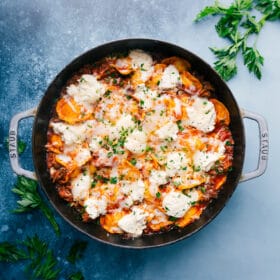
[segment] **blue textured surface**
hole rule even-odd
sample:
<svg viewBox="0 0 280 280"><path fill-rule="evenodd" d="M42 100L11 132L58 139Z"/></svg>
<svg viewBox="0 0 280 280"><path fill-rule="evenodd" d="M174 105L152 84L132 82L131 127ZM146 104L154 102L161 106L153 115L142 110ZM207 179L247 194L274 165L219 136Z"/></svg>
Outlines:
<svg viewBox="0 0 280 280"><path fill-rule="evenodd" d="M16 215L8 212L16 206L16 197L10 190L16 178L10 167L7 151L2 143L8 132L9 121L13 115L37 105L48 85L57 73L76 56L89 49L107 41L131 37L141 37L161 39L177 44L194 52L210 63L215 60L207 46L221 46L225 43L217 37L213 27L216 19L212 18L200 24L194 24L192 20L200 9L213 1L172 0L128 1L123 0L93 1L57 1L1 0L0 7L0 150L0 242L5 240L12 241L36 233L48 242L55 251L60 264L64 269L61 275L61 280L74 269L64 258L74 239L88 240L89 244L83 259L78 261L76 269L80 269L87 279L247 279L279 279L280 249L279 235L280 231L279 175L279 107L280 23L267 23L259 37L258 46L265 59L262 82L248 74L241 61L237 77L228 83L241 107L260 113L266 118L269 124L271 149L268 170L262 177L240 184L230 201L214 221L201 231L187 240L162 248L141 251L116 248L91 240L71 227L56 214L63 235L57 239L45 218L37 211L28 214ZM258 135L255 124L246 121L247 143L245 170L250 170L256 167L258 143ZM33 169L30 143L32 119L21 122L20 129L20 137L28 143L28 148L21 158L22 165L29 169ZM0 279L24 279L22 262L12 265L0 263Z"/></svg>

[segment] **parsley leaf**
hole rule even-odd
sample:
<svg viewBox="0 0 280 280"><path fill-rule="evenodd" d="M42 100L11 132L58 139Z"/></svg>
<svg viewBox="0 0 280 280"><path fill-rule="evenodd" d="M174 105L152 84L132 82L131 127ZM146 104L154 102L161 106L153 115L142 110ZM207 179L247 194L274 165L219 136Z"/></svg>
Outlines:
<svg viewBox="0 0 280 280"><path fill-rule="evenodd" d="M278 0L257 0L256 9L263 13L266 17L267 20L272 21L279 20L280 18L280 1Z"/></svg>
<svg viewBox="0 0 280 280"><path fill-rule="evenodd" d="M74 243L71 247L68 254L67 259L70 263L74 264L77 260L81 258L87 246L87 242L85 241L80 241L78 240L74 242Z"/></svg>
<svg viewBox="0 0 280 280"><path fill-rule="evenodd" d="M17 146L18 154L20 155L25 151L26 147L27 144L23 141L19 139L18 138ZM4 142L5 142L6 146L6 147L9 151L9 140L7 137Z"/></svg>
<svg viewBox="0 0 280 280"><path fill-rule="evenodd" d="M3 262L15 262L19 260L26 259L27 257L26 252L18 248L17 247L17 246L11 243L7 242L1 242L0 245L0 261Z"/></svg>
<svg viewBox="0 0 280 280"><path fill-rule="evenodd" d="M237 68L236 59L240 46L233 44L231 46L219 49L215 48L210 48L213 53L215 54L218 59L215 63L214 61L215 68L222 78L226 81L230 80L237 72Z"/></svg>
<svg viewBox="0 0 280 280"><path fill-rule="evenodd" d="M21 213L30 211L34 209L39 208L41 211L49 221L51 224L54 230L57 235L60 235L60 230L52 212L45 202L42 199L37 189L37 183L35 180L29 179L23 176L18 176L17 182L12 191L20 197L20 200L17 201L18 207L12 211L15 213Z"/></svg>
<svg viewBox="0 0 280 280"><path fill-rule="evenodd" d="M249 72L253 72L258 79L261 79L262 74L261 73L261 68L263 64L264 60L264 59L260 54L257 49L250 47L245 47L243 51L244 64L246 65L249 71Z"/></svg>
<svg viewBox="0 0 280 280"><path fill-rule="evenodd" d="M202 10L199 12L195 19L196 23L197 22L206 17L212 15L224 14L226 13L226 9L222 6L220 5L218 1L215 1L214 5L212 6L207 6Z"/></svg>

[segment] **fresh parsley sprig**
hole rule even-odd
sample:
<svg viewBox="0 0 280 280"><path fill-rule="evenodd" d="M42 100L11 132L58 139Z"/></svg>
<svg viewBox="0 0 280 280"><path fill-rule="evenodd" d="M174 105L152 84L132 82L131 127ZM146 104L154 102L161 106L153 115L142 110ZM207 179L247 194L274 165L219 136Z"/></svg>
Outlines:
<svg viewBox="0 0 280 280"><path fill-rule="evenodd" d="M48 280L57 279L61 269L57 268L58 263L52 251L48 248L48 244L40 239L36 234L34 237L27 237L23 243L27 249L30 262L26 267L26 272L31 274L31 279L39 279Z"/></svg>
<svg viewBox="0 0 280 280"><path fill-rule="evenodd" d="M244 65L248 68L249 72L253 72L256 77L260 80L262 75L261 71L264 61L264 59L256 47L256 40L252 47L248 45L248 38L253 35L257 36L267 20L274 21L280 19L280 0L234 0L231 5L227 6L222 5L218 0L216 0L212 6L207 6L199 12L195 19L196 22L201 20L211 15L214 16L221 16L215 27L217 34L222 38L229 39L230 45L223 48L210 48L218 60L214 62L215 68L224 80L228 81L237 74L238 67L236 61L238 54L241 53L243 57ZM259 20L253 13L258 9L262 14Z"/></svg>
<svg viewBox="0 0 280 280"><path fill-rule="evenodd" d="M4 242L0 243L0 261L5 262L15 262L23 259L28 260L28 262L25 268L25 271L29 279L53 280L57 278L61 270L57 267L58 263L52 251L48 247L47 243L39 239L40 238L36 235L32 237L28 237L22 242L12 243L8 242Z"/></svg>
<svg viewBox="0 0 280 280"><path fill-rule="evenodd" d="M12 190L12 191L20 197L20 200L17 201L18 207L12 211L15 213L21 213L30 211L37 208L40 209L47 219L48 219L57 235L60 235L60 230L58 225L51 210L43 200L40 195L37 188L38 186L37 182L35 180L29 179L23 176L18 176L17 182Z"/></svg>
<svg viewBox="0 0 280 280"><path fill-rule="evenodd" d="M37 235L31 237L27 236L25 240L21 241L17 241L13 243L5 241L0 243L0 262L6 262L13 263L24 259L26 263L25 268L25 272L28 279L49 280L54 280L58 278L62 270L53 251L49 248L47 243L39 238ZM75 245L74 262L79 257L81 257L81 253L85 248L87 243L84 241L76 241L71 248ZM83 280L84 278L83 274L79 271L77 271L69 275L66 279L75 280Z"/></svg>

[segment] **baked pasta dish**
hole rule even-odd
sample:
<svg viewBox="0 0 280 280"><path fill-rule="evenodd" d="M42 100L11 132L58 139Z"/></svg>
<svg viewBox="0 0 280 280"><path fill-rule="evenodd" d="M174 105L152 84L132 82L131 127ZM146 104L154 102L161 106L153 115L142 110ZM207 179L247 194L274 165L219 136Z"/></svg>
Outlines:
<svg viewBox="0 0 280 280"><path fill-rule="evenodd" d="M169 230L175 227L183 228L198 219L211 200L215 198L226 180L232 164L234 144L229 126L230 120L228 109L215 97L214 90L209 83L193 73L189 62L179 57L165 57L135 49L123 54L113 54L81 69L67 82L54 106L48 130L47 163L49 174L57 189L58 195L79 211L84 222L96 222L108 232L114 234L122 234L126 237L137 237L143 234L153 234Z"/></svg>

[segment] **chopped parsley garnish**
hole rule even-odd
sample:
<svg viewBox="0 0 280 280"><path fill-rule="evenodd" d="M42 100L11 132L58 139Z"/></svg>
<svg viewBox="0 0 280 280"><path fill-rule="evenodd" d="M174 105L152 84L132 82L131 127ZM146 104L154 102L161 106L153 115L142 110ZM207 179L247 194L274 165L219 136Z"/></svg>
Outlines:
<svg viewBox="0 0 280 280"><path fill-rule="evenodd" d="M109 98L112 91L111 90L107 90L104 95L104 97L108 98L108 96Z"/></svg>
<svg viewBox="0 0 280 280"><path fill-rule="evenodd" d="M141 99L140 102L140 106L143 107L145 103L144 100Z"/></svg>
<svg viewBox="0 0 280 280"><path fill-rule="evenodd" d="M174 186L177 187L181 185L181 181L177 180L179 181L173 181Z"/></svg>
<svg viewBox="0 0 280 280"><path fill-rule="evenodd" d="M228 169L228 172L230 172L234 169L233 168L231 165Z"/></svg>
<svg viewBox="0 0 280 280"><path fill-rule="evenodd" d="M227 146L232 146L231 142L230 141L226 141L225 144Z"/></svg>
<svg viewBox="0 0 280 280"><path fill-rule="evenodd" d="M116 184L118 180L117 177L111 177L110 180L111 185L112 184Z"/></svg>
<svg viewBox="0 0 280 280"><path fill-rule="evenodd" d="M96 175L96 179L102 182L102 183L106 183L110 180L109 179L100 175Z"/></svg>
<svg viewBox="0 0 280 280"><path fill-rule="evenodd" d="M133 157L130 161L131 164L135 166L137 164L137 160L134 158Z"/></svg>
<svg viewBox="0 0 280 280"><path fill-rule="evenodd" d="M161 151L165 152L168 148L167 146L160 146Z"/></svg>
<svg viewBox="0 0 280 280"><path fill-rule="evenodd" d="M164 140L168 142L169 142L169 143L173 141L173 138L171 137L169 137Z"/></svg>
<svg viewBox="0 0 280 280"><path fill-rule="evenodd" d="M178 218L171 216L169 216L169 221L170 221L174 222L178 220Z"/></svg>
<svg viewBox="0 0 280 280"><path fill-rule="evenodd" d="M206 191L206 189L203 185L200 189L202 193L205 193Z"/></svg>
<svg viewBox="0 0 280 280"><path fill-rule="evenodd" d="M152 151L153 151L153 148L149 146L147 146L145 151L147 152Z"/></svg>
<svg viewBox="0 0 280 280"><path fill-rule="evenodd" d="M194 172L198 172L201 171L201 167L199 166L193 166L193 168Z"/></svg>
<svg viewBox="0 0 280 280"><path fill-rule="evenodd" d="M157 83L157 85L160 85L160 80L158 80Z"/></svg>
<svg viewBox="0 0 280 280"><path fill-rule="evenodd" d="M108 159L109 158L113 156L113 152L109 152L107 155Z"/></svg>
<svg viewBox="0 0 280 280"><path fill-rule="evenodd" d="M140 70L143 71L148 71L142 67L144 67L144 63L143 62L140 66Z"/></svg>
<svg viewBox="0 0 280 280"><path fill-rule="evenodd" d="M160 198L161 197L161 193L159 192L157 192L156 195L157 198Z"/></svg>
<svg viewBox="0 0 280 280"><path fill-rule="evenodd" d="M176 122L178 127L179 131L183 131L184 129L183 125L182 127L182 122L183 121L179 120Z"/></svg>

